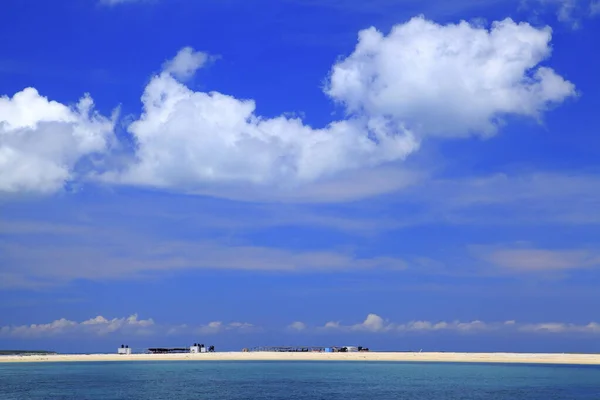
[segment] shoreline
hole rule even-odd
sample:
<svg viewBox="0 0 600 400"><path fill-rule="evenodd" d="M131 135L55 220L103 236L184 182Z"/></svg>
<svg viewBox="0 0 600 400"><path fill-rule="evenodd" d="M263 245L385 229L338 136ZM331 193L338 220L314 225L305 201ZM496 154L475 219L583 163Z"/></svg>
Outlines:
<svg viewBox="0 0 600 400"><path fill-rule="evenodd" d="M524 353L487 353L415 352L368 352L346 353L289 352L216 352L218 353L145 354L120 355L116 354L48 355L40 355L0 356L0 363L57 362L91 362L142 361L333 361L426 362L473 363L545 364L580 365L600 365L600 354Z"/></svg>

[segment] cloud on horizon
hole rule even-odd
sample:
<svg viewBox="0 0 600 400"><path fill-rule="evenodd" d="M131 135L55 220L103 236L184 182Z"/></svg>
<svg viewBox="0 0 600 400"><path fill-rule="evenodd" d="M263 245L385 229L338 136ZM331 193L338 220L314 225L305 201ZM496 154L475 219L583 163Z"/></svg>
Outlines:
<svg viewBox="0 0 600 400"><path fill-rule="evenodd" d="M468 322L454 321L449 322L441 321L437 322L427 321L412 321L405 323L395 323L384 319L376 314L369 314L363 322L350 325L344 325L337 321L331 321L320 327L306 328L321 332L331 331L350 332L393 333L399 334L415 332L419 333L432 332L450 332L466 334L497 332L549 333L560 334L572 333L591 334L600 334L600 324L595 322L583 325L567 323L521 323L513 320L502 322L485 322L477 320Z"/></svg>
<svg viewBox="0 0 600 400"><path fill-rule="evenodd" d="M587 334L596 335L600 334L600 323L580 324L551 322L543 323L523 323L511 321L488 323L476 320L469 322L454 321L450 322L414 321L403 323L395 323L385 320L377 314L369 314L363 322L351 325L344 325L336 321L331 321L320 327L312 327L305 323L296 321L284 329L273 328L274 330L288 333L319 334L330 332L343 333L359 332L379 334L438 333L481 334L496 332L550 334ZM139 335L152 336L210 334L229 332L244 334L265 330L253 324L238 322L225 323L217 321L198 326L182 325L171 326L158 324L152 319L141 319L135 314L128 317L110 319L100 316L81 322L72 321L64 318L48 323L0 327L0 337L24 339L67 337L73 337L79 335L92 335L98 337L125 334L135 336Z"/></svg>
<svg viewBox="0 0 600 400"><path fill-rule="evenodd" d="M143 335L152 334L156 325L153 319L138 319L137 313L128 317L108 319L102 316L98 316L81 322L77 322L63 318L49 323L36 324L16 326L6 326L0 327L0 337L7 337L30 338L67 335L80 334L90 334L100 336L117 333L125 333L135 335Z"/></svg>
<svg viewBox="0 0 600 400"><path fill-rule="evenodd" d="M158 324L151 318L147 319L139 319L137 313L127 317L110 319L100 316L80 322L69 320L64 318L48 323L14 326L6 326L0 327L0 337L7 337L24 339L44 337L70 337L80 335L92 335L100 337L115 334L121 335L146 336L186 334L215 334L227 331L250 332L260 329L252 324L239 322L224 323L220 321L210 322L204 325L194 326L185 325L169 326Z"/></svg>

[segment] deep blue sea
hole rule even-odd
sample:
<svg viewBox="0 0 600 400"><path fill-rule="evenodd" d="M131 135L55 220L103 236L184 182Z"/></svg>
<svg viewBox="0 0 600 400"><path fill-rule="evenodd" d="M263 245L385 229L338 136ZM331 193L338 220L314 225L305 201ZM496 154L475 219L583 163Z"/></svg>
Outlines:
<svg viewBox="0 0 600 400"><path fill-rule="evenodd" d="M236 399L325 399L329 400L378 399L448 400L464 399L509 400L600 399L600 367L469 364L340 362L136 362L0 364L0 400L40 399L82 400L141 399L145 400L166 399L186 400L191 399L231 400Z"/></svg>

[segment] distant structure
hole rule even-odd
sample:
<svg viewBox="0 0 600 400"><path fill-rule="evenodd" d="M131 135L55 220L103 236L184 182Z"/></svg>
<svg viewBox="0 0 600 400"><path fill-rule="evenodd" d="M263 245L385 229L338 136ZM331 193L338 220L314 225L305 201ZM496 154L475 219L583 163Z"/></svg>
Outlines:
<svg viewBox="0 0 600 400"><path fill-rule="evenodd" d="M204 344L199 344L195 343L194 345L190 347L190 353L203 353L207 352L207 349Z"/></svg>
<svg viewBox="0 0 600 400"><path fill-rule="evenodd" d="M187 348L150 348L149 347L148 352L152 354L171 354L184 353L188 353L190 352L190 348L185 347Z"/></svg>
<svg viewBox="0 0 600 400"><path fill-rule="evenodd" d="M262 347L257 347L249 349L245 348L241 351L246 352L324 352L328 353L337 352L368 352L370 349L360 346L338 346L332 347L310 346L264 346Z"/></svg>
<svg viewBox="0 0 600 400"><path fill-rule="evenodd" d="M162 347L148 348L145 353L156 354L174 354L189 353L193 354L202 353L215 352L215 347L212 345L207 347L203 344L195 343L189 347L172 347L174 348ZM122 355L128 355L132 354L132 349L127 345L121 345L117 350L117 354Z"/></svg>
<svg viewBox="0 0 600 400"><path fill-rule="evenodd" d="M0 350L0 356L13 356L18 355L16 356L31 355L55 355L59 353L53 351L39 350Z"/></svg>
<svg viewBox="0 0 600 400"><path fill-rule="evenodd" d="M360 346L345 346L343 347L333 348L332 352L368 352L369 348L364 347Z"/></svg>
<svg viewBox="0 0 600 400"><path fill-rule="evenodd" d="M146 352L153 354L167 354L188 353L195 354L200 353L215 352L215 347L211 345L207 347L203 344L194 343L193 345L189 347L167 348L149 348Z"/></svg>

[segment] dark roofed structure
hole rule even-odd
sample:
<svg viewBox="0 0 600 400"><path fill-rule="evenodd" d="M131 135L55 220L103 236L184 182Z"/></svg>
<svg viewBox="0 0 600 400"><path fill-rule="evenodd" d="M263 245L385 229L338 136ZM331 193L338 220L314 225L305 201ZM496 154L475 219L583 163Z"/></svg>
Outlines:
<svg viewBox="0 0 600 400"><path fill-rule="evenodd" d="M183 353L189 353L191 349L187 348L149 348L148 351L149 352L153 354L164 354Z"/></svg>

